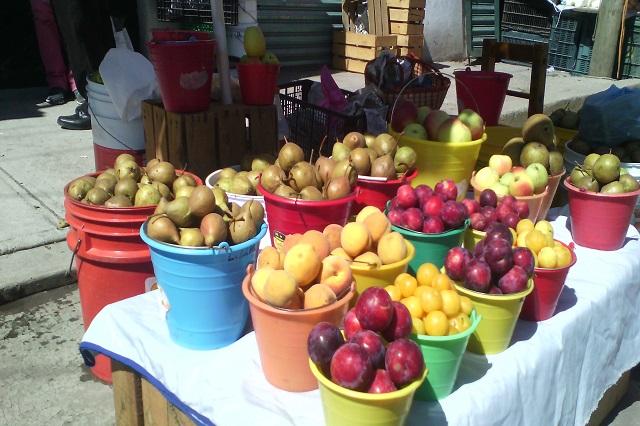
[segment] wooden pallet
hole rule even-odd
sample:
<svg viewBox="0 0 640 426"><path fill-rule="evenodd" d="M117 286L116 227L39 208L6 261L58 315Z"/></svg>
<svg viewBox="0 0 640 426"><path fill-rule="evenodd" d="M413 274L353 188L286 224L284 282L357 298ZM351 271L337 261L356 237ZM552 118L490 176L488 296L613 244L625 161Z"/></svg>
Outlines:
<svg viewBox="0 0 640 426"><path fill-rule="evenodd" d="M174 166L191 171L203 179L214 170L240 163L244 155L251 152L265 152L276 153L278 142L277 117L276 108L272 105L267 106L223 105L212 103L208 111L197 113L168 113L159 101L145 101L142 105L142 110L146 153L147 159L155 158L171 162Z"/></svg>
<svg viewBox="0 0 640 426"><path fill-rule="evenodd" d="M364 72L367 62L376 58L384 49L390 49L396 54L395 46L397 40L396 36L378 36L374 35L340 31L341 32L334 32L333 39L333 68L360 73Z"/></svg>

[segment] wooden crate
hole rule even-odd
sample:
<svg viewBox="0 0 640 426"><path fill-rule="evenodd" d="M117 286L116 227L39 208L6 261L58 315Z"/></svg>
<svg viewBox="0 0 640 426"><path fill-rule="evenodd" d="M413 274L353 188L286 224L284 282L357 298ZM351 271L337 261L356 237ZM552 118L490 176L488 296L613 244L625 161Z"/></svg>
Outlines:
<svg viewBox="0 0 640 426"><path fill-rule="evenodd" d="M422 56L422 52L424 41L423 35L397 35L397 49L399 55L406 55L412 53L420 58Z"/></svg>
<svg viewBox="0 0 640 426"><path fill-rule="evenodd" d="M208 111L197 113L168 113L159 101L144 101L142 107L146 154L147 159L156 158L171 162L174 166L191 171L203 179L214 170L240 163L245 154L266 152L276 153L278 142L277 115L275 106L220 105L212 103Z"/></svg>
<svg viewBox="0 0 640 426"><path fill-rule="evenodd" d="M397 40L396 36L379 36L368 34L359 34L351 32L340 31L333 34L333 68L360 73L364 72L367 62L377 57L382 50L386 49L390 49L396 54L395 48Z"/></svg>
<svg viewBox="0 0 640 426"><path fill-rule="evenodd" d="M425 15L425 0L387 0L390 33L398 35L423 35L423 22ZM400 42L397 44L401 47L410 48L422 47L422 45L418 46L414 44L403 44Z"/></svg>
<svg viewBox="0 0 640 426"><path fill-rule="evenodd" d="M390 22L390 26L391 34L406 35L423 35L423 24L410 23L402 22Z"/></svg>

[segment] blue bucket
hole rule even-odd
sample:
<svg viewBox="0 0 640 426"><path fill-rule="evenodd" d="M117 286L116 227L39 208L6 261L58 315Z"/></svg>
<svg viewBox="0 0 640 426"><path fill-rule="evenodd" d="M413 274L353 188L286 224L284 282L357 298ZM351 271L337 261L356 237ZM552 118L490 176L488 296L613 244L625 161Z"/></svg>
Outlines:
<svg viewBox="0 0 640 426"><path fill-rule="evenodd" d="M158 284L165 293L169 306L166 317L170 335L174 342L189 349L206 350L221 348L235 342L241 335L249 315L248 303L242 294L242 283L248 265L256 262L260 240L267 233L267 226L263 223L258 234L253 238L241 244L230 246L226 243L222 243L220 248L186 248L154 240L146 235L146 221L140 228L140 236L150 249L151 259Z"/></svg>

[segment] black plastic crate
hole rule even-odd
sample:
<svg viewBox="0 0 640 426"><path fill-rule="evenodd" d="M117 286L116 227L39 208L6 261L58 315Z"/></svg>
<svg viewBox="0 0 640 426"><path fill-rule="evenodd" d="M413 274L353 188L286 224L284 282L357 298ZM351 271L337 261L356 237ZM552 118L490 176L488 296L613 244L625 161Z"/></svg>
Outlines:
<svg viewBox="0 0 640 426"><path fill-rule="evenodd" d="M191 26L192 29L197 29L206 30L211 28L212 21L211 4L209 0L156 0L157 10L157 19L162 22L179 22ZM238 21L238 0L223 0L224 20L226 25L237 25ZM197 24L207 24L196 28Z"/></svg>
<svg viewBox="0 0 640 426"><path fill-rule="evenodd" d="M636 78L640 77L640 15L636 15L636 16L628 20L625 33L625 38L622 61L622 78Z"/></svg>
<svg viewBox="0 0 640 426"><path fill-rule="evenodd" d="M536 34L544 36L548 38L551 31L553 11L546 6L544 1L541 2L521 0L504 0L502 16L502 20L501 31L514 31L531 34Z"/></svg>
<svg viewBox="0 0 640 426"><path fill-rule="evenodd" d="M549 65L557 69L567 71L573 71L575 67L578 50L578 46L580 39L580 17L566 11L564 14L553 16L553 23L549 43Z"/></svg>
<svg viewBox="0 0 640 426"><path fill-rule="evenodd" d="M506 31L501 33L501 39L503 42L519 44L526 44L530 45L535 44L548 44L548 38L542 35L516 31Z"/></svg>
<svg viewBox="0 0 640 426"><path fill-rule="evenodd" d="M280 100L284 118L287 120L292 141L302 147L308 157L313 149L317 158L321 143L326 137L326 141L323 146L322 154L327 156L331 154L332 147L336 140L342 141L345 135L352 131L366 132L366 118L364 113L352 116L333 111L308 102L309 92L315 82L311 80L299 80L280 85ZM346 98L353 92L342 90Z"/></svg>

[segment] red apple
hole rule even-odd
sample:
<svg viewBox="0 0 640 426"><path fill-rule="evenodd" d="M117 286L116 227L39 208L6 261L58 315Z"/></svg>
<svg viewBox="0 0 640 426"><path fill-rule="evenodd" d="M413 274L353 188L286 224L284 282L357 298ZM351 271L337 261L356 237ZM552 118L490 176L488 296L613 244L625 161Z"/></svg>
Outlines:
<svg viewBox="0 0 640 426"><path fill-rule="evenodd" d="M358 320L364 329L380 332L387 328L391 322L394 312L392 301L387 291L379 287L370 287L363 292L358 299L355 306L355 312Z"/></svg>
<svg viewBox="0 0 640 426"><path fill-rule="evenodd" d="M466 199L466 198L461 201L464 205L467 210L468 215L470 216L475 213L478 213L480 210L480 205L477 200L470 199Z"/></svg>
<svg viewBox="0 0 640 426"><path fill-rule="evenodd" d="M464 279L464 275L465 265L471 260L471 254L465 248L459 247L454 247L448 251L444 261L444 264L447 275L453 280L460 281Z"/></svg>
<svg viewBox="0 0 640 426"><path fill-rule="evenodd" d="M434 189L435 193L439 195L443 198L443 201L456 201L458 194L458 190L456 185L454 181L450 179L446 179L437 183Z"/></svg>
<svg viewBox="0 0 640 426"><path fill-rule="evenodd" d="M422 229L424 217L420 209L413 207L406 210L402 213L402 221L405 227L410 230L419 231Z"/></svg>
<svg viewBox="0 0 640 426"><path fill-rule="evenodd" d="M480 207L490 206L495 208L497 206L497 202L498 202L496 193L493 190L489 189L485 189L480 193L479 200Z"/></svg>
<svg viewBox="0 0 640 426"><path fill-rule="evenodd" d="M382 333L383 337L389 342L393 341L397 339L407 337L410 335L412 328L412 320L411 315L406 306L399 302L393 301L394 313L391 323Z"/></svg>
<svg viewBox="0 0 640 426"><path fill-rule="evenodd" d="M330 366L331 380L338 385L348 389L360 391L367 391L373 379L375 372L370 359L364 348L357 344L353 343L346 343L336 350L333 356Z"/></svg>
<svg viewBox="0 0 640 426"><path fill-rule="evenodd" d="M438 217L434 217L429 216L425 220L423 224L422 231L423 233L432 234L437 234L441 233L445 231L445 226L443 221Z"/></svg>
<svg viewBox="0 0 640 426"><path fill-rule="evenodd" d="M521 266L515 265L505 274L499 279L498 285L504 294L515 293L523 291L527 288L528 276L526 272Z"/></svg>
<svg viewBox="0 0 640 426"><path fill-rule="evenodd" d="M357 333L363 329L357 317L355 312L355 308L351 308L346 314L344 318L344 329L346 338L349 339Z"/></svg>
<svg viewBox="0 0 640 426"><path fill-rule="evenodd" d="M443 122L438 129L437 140L441 142L455 143L468 142L472 142L472 137L470 129L460 120L456 117L452 117Z"/></svg>
<svg viewBox="0 0 640 426"><path fill-rule="evenodd" d="M417 119L417 108L412 102L404 100L398 100L397 104L393 112L393 116L391 120L391 125L393 129L397 132L402 132L407 125L413 122Z"/></svg>
<svg viewBox="0 0 640 426"><path fill-rule="evenodd" d="M367 393L376 393L374 394L387 393L392 392L397 390L387 371L383 369L378 369L375 374L374 379Z"/></svg>
<svg viewBox="0 0 640 426"><path fill-rule="evenodd" d="M528 248L524 247L518 247L513 250L513 258L514 264L519 266L524 269L528 276L530 277L534 274L535 262L532 252Z"/></svg>
<svg viewBox="0 0 640 426"><path fill-rule="evenodd" d="M517 200L514 205L514 209L520 219L524 219L528 217L529 215L529 206L527 202L523 200Z"/></svg>
<svg viewBox="0 0 640 426"><path fill-rule="evenodd" d="M509 191L511 195L516 196L530 196L534 194L534 185L532 180L528 174L524 172L515 172L513 179L509 186Z"/></svg>
<svg viewBox="0 0 640 426"><path fill-rule="evenodd" d="M481 138L485 130L485 124L483 118L479 114L474 111L470 109L465 109L459 113L458 117L469 129L471 133L472 140L477 140Z"/></svg>
<svg viewBox="0 0 640 426"><path fill-rule="evenodd" d="M402 208L406 209L417 206L418 198L414 190L410 184L404 184L398 188L396 196L398 206Z"/></svg>
<svg viewBox="0 0 640 426"><path fill-rule="evenodd" d="M500 239L495 239L486 243L484 250L484 258L488 265L489 265L494 276L501 276L511 269L513 265L512 246L506 240Z"/></svg>
<svg viewBox="0 0 640 426"><path fill-rule="evenodd" d="M439 217L443 206L444 206L444 201L440 197L436 195L432 195L424 200L422 207L423 216Z"/></svg>
<svg viewBox="0 0 640 426"><path fill-rule="evenodd" d="M485 261L475 259L470 261L465 269L465 277L464 282L466 287L472 290L485 293L488 291L491 284L491 270L489 266Z"/></svg>
<svg viewBox="0 0 640 426"><path fill-rule="evenodd" d="M362 330L349 339L349 343L355 343L361 346L365 350L369 357L374 368L383 368L384 366L385 347L381 337L376 333L370 330Z"/></svg>
<svg viewBox="0 0 640 426"><path fill-rule="evenodd" d="M471 214L470 218L471 224L472 229L480 231L484 231L487 226L487 220L483 214L478 212L479 213L475 213Z"/></svg>
<svg viewBox="0 0 640 426"><path fill-rule="evenodd" d="M449 115L445 112L440 110L432 110L427 116L423 124L427 131L430 140L437 142L438 130L443 122L449 119Z"/></svg>
<svg viewBox="0 0 640 426"><path fill-rule="evenodd" d="M336 350L345 343L343 336L339 329L334 325L327 322L319 322L311 331L307 340L307 344L309 356L314 363L322 370L324 374L328 374L332 357Z"/></svg>
<svg viewBox="0 0 640 426"><path fill-rule="evenodd" d="M405 338L401 338L392 342L388 345L385 360L386 369L389 374L391 379L395 385L399 388L421 377L425 369L425 365L421 350L415 342Z"/></svg>
<svg viewBox="0 0 640 426"><path fill-rule="evenodd" d="M447 201L443 207L441 211L440 217L444 223L447 229L457 229L464 225L464 223L467 218L467 214L465 207L461 203L453 201Z"/></svg>

